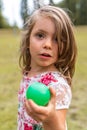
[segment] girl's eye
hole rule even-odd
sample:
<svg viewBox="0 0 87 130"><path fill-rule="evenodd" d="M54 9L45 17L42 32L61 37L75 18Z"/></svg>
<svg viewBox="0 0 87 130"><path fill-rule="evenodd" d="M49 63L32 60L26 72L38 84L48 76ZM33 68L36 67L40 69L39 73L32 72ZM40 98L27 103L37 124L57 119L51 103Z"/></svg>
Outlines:
<svg viewBox="0 0 87 130"><path fill-rule="evenodd" d="M39 39L43 39L45 37L44 34L40 33L36 34L36 35Z"/></svg>

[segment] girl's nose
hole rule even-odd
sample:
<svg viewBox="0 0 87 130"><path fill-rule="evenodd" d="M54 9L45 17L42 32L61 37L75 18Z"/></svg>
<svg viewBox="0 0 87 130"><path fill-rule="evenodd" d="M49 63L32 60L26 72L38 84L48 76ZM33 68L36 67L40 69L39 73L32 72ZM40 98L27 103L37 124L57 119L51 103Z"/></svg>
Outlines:
<svg viewBox="0 0 87 130"><path fill-rule="evenodd" d="M43 47L47 49L51 49L52 47L52 40L50 39L46 40L45 40L43 44Z"/></svg>

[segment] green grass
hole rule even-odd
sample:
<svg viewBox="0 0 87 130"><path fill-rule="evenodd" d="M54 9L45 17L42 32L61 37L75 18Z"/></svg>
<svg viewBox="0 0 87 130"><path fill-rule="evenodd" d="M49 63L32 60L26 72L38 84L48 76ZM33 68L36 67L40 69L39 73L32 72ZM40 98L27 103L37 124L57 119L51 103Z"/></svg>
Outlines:
<svg viewBox="0 0 87 130"><path fill-rule="evenodd" d="M21 76L20 70L18 64L19 51L20 37L20 32L16 30L16 34L13 30L0 30L0 130L16 130L17 126L17 106L18 102L17 99L17 95L19 87ZM83 27L76 27L75 32L78 48L78 54L76 68L76 72L73 81L73 90L72 88L73 95L72 102L70 108L68 112L67 118L68 126L69 130L87 130L87 87L87 73L86 69L87 65L87 53L86 55L87 49L87 26Z"/></svg>

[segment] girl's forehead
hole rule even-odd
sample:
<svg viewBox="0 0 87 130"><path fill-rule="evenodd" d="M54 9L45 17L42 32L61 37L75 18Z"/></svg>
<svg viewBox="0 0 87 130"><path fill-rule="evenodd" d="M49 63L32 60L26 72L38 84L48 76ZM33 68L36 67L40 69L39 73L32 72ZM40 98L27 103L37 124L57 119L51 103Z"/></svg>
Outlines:
<svg viewBox="0 0 87 130"><path fill-rule="evenodd" d="M38 29L49 30L49 31L54 33L56 29L55 26L55 24L51 18L47 17L38 17L38 18L35 22L34 27L33 25L33 29L37 29L38 31Z"/></svg>

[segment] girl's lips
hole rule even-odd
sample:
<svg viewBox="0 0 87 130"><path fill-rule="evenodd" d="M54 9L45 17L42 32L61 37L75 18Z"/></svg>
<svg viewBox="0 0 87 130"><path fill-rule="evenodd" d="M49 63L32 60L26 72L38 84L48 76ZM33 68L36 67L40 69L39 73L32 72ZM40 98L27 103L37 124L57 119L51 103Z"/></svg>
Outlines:
<svg viewBox="0 0 87 130"><path fill-rule="evenodd" d="M52 56L48 53L43 53L39 55L42 55L40 56L50 57Z"/></svg>
<svg viewBox="0 0 87 130"><path fill-rule="evenodd" d="M49 54L41 54L42 56L51 57Z"/></svg>
<svg viewBox="0 0 87 130"><path fill-rule="evenodd" d="M51 55L47 54L48 53L44 53L39 55L41 57L39 58L46 59L51 58Z"/></svg>

